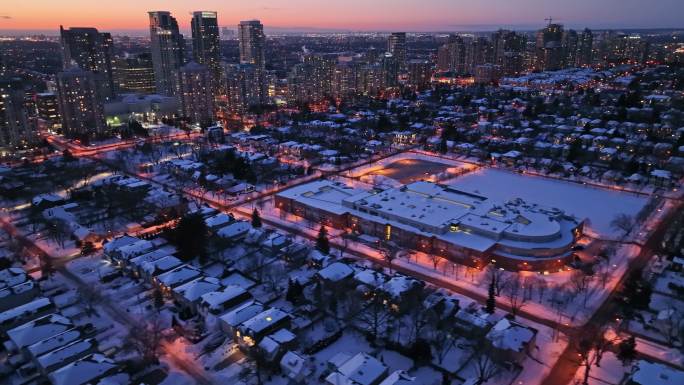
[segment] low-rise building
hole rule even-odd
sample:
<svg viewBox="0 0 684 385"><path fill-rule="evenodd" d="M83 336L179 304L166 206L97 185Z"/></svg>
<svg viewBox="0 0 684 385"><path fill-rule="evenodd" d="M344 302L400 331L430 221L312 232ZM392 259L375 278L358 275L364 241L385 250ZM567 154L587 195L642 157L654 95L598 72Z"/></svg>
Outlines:
<svg viewBox="0 0 684 385"><path fill-rule="evenodd" d="M387 375L388 369L383 363L366 353L358 353L336 367L336 370L329 374L326 378L326 384L335 385L341 384L358 385L379 385Z"/></svg>
<svg viewBox="0 0 684 385"><path fill-rule="evenodd" d="M537 330L508 319L503 317L486 335L487 342L492 346L494 353L494 358L505 362L522 363L526 357L535 347Z"/></svg>
<svg viewBox="0 0 684 385"><path fill-rule="evenodd" d="M494 201L483 195L459 190L455 187L423 181L413 183L396 188L365 190L353 188L339 182L321 180L298 186L278 193L275 198L276 208L324 225L371 236L468 265L482 266L491 262L511 270L537 270L559 268L571 260L571 248L582 231L583 221L555 208L546 207L518 199L502 202Z"/></svg>
<svg viewBox="0 0 684 385"><path fill-rule="evenodd" d="M679 384L684 383L684 371L678 370L659 363L654 363L643 360L639 360L634 367L633 372L627 377L623 383L625 385L662 385Z"/></svg>

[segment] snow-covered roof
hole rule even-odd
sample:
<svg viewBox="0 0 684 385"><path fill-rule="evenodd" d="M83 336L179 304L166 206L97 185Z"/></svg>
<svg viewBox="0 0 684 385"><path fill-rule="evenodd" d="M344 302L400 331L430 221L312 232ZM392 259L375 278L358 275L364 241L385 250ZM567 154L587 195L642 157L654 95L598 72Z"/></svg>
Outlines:
<svg viewBox="0 0 684 385"><path fill-rule="evenodd" d="M279 350L281 345L289 343L295 340L297 338L293 333L286 329L280 329L274 333L267 336L259 343L259 347L270 355L275 354Z"/></svg>
<svg viewBox="0 0 684 385"><path fill-rule="evenodd" d="M147 240L138 240L136 242L119 247L116 251L122 259L128 260L133 257L140 255L149 251L155 247L153 243Z"/></svg>
<svg viewBox="0 0 684 385"><path fill-rule="evenodd" d="M0 270L0 289L14 286L25 282L29 279L28 276L24 270L20 268L11 268Z"/></svg>
<svg viewBox="0 0 684 385"><path fill-rule="evenodd" d="M354 274L354 270L349 266L343 263L339 262L335 262L325 267L318 272L318 274L322 279L333 282L337 282L347 278Z"/></svg>
<svg viewBox="0 0 684 385"><path fill-rule="evenodd" d="M60 202L64 199L62 197L56 194L48 193L44 194L41 194L36 196L32 199L31 203L36 206L41 204L44 202L55 203Z"/></svg>
<svg viewBox="0 0 684 385"><path fill-rule="evenodd" d="M459 321L463 324L473 326L478 328L483 329L487 328L490 324L487 313L474 311L474 309L469 309L463 308L458 311L455 315L455 319Z"/></svg>
<svg viewBox="0 0 684 385"><path fill-rule="evenodd" d="M416 378L408 375L409 374L402 370L398 370L391 373L387 378L382 381L379 385L407 385L416 384Z"/></svg>
<svg viewBox="0 0 684 385"><path fill-rule="evenodd" d="M283 311L277 308L270 308L258 314L242 323L241 330L250 331L257 334L269 327L273 324L281 321L285 319L289 318L289 315Z"/></svg>
<svg viewBox="0 0 684 385"><path fill-rule="evenodd" d="M508 350L516 352L523 352L529 344L533 341L537 332L535 329L523 325L509 320L506 318L502 318L489 332L486 337L491 342L493 346L503 350Z"/></svg>
<svg viewBox="0 0 684 385"><path fill-rule="evenodd" d="M230 223L234 220L233 217L230 216L224 213L220 213L220 214L210 217L205 220L207 226L211 228L218 228Z"/></svg>
<svg viewBox="0 0 684 385"><path fill-rule="evenodd" d="M82 332L78 329L73 328L35 343L27 347L28 350L32 356L36 357L66 345L79 339L82 337Z"/></svg>
<svg viewBox="0 0 684 385"><path fill-rule="evenodd" d="M69 362L73 361L74 358L84 354L95 349L97 344L95 339L89 339L76 341L45 354L37 358L38 365L47 371L53 368L57 368L62 366Z"/></svg>
<svg viewBox="0 0 684 385"><path fill-rule="evenodd" d="M292 351L289 351L285 353L280 362L280 365L286 375L291 378L295 378L302 374L305 374L307 370L307 359Z"/></svg>
<svg viewBox="0 0 684 385"><path fill-rule="evenodd" d="M147 274L151 276L159 275L177 267L182 265L182 261L177 258L173 256L167 256L156 260L143 262L141 266L143 271Z"/></svg>
<svg viewBox="0 0 684 385"><path fill-rule="evenodd" d="M158 276L156 278L159 282L165 286L173 288L179 286L192 280L200 276L201 272L196 268L190 265L185 264L165 273Z"/></svg>
<svg viewBox="0 0 684 385"><path fill-rule="evenodd" d="M136 266L141 267L146 263L153 262L163 258L171 254L176 250L170 250L167 248L162 248L160 249L156 249L152 251L138 256L134 258L130 259L129 263Z"/></svg>
<svg viewBox="0 0 684 385"><path fill-rule="evenodd" d="M218 279L210 277L201 277L172 289L174 293L182 297L189 302L195 302L203 295L221 289L221 285Z"/></svg>
<svg viewBox="0 0 684 385"><path fill-rule="evenodd" d="M238 286L246 290L256 285L256 283L252 280L239 272L236 271L221 280L222 285L227 286L233 285Z"/></svg>
<svg viewBox="0 0 684 385"><path fill-rule="evenodd" d="M345 384L371 385L375 383L385 375L387 371L387 367L377 359L365 353L361 352L353 356L343 364L337 368L337 371L332 373L326 377L326 382L332 385Z"/></svg>
<svg viewBox="0 0 684 385"><path fill-rule="evenodd" d="M235 309L225 314L220 316L221 320L232 327L236 327L260 313L264 310L264 306L261 304L254 301L250 301Z"/></svg>
<svg viewBox="0 0 684 385"><path fill-rule="evenodd" d="M383 284L382 289L384 291L393 298L400 298L402 295L416 286L420 285L420 282L412 278L401 275L396 275L388 281Z"/></svg>
<svg viewBox="0 0 684 385"><path fill-rule="evenodd" d="M0 314L0 325L8 321L16 320L23 317L27 317L38 312L42 309L48 307L52 304L49 298L42 297L34 300L30 302L5 311Z"/></svg>
<svg viewBox="0 0 684 385"><path fill-rule="evenodd" d="M684 372L658 363L654 363L642 360L639 360L635 366L635 371L632 375L631 380L634 384L643 385L665 385L680 384L684 383Z"/></svg>
<svg viewBox="0 0 684 385"><path fill-rule="evenodd" d="M243 235L247 233L251 228L251 224L246 221L237 221L226 226L220 229L217 233L219 237L230 239L238 237Z"/></svg>
<svg viewBox="0 0 684 385"><path fill-rule="evenodd" d="M133 244L141 239L134 237L126 235L122 235L124 236L117 237L108 242L104 244L103 248L105 253L109 253L123 246Z"/></svg>
<svg viewBox="0 0 684 385"><path fill-rule="evenodd" d="M7 331L7 335L18 349L22 348L48 338L72 328L73 324L71 320L59 314L55 313L37 319Z"/></svg>
<svg viewBox="0 0 684 385"><path fill-rule="evenodd" d="M379 192L372 190L365 191L348 187L341 183L322 180L303 185L281 192L277 196L295 200L304 205L338 215L347 214L425 236L435 236L449 243L483 252L498 244L514 249L537 249L546 248L559 249L574 242L573 230L578 226L579 221L560 210L526 202L520 198L507 201L496 201L476 192L464 191L451 186L421 181Z"/></svg>
<svg viewBox="0 0 684 385"><path fill-rule="evenodd" d="M206 305L210 309L218 309L221 305L234 299L235 298L245 295L247 292L244 288L234 285L230 285L219 291L214 291L208 292L202 295L201 298L202 303Z"/></svg>
<svg viewBox="0 0 684 385"><path fill-rule="evenodd" d="M298 186L278 193L279 196L295 200L316 207L320 207L335 213L341 214L349 210L339 205L343 200L363 192L363 191L352 188L341 183L324 180L320 180Z"/></svg>
<svg viewBox="0 0 684 385"><path fill-rule="evenodd" d="M370 269L364 269L354 274L354 279L361 283L370 287L377 288L382 286L388 277L383 273Z"/></svg>
<svg viewBox="0 0 684 385"><path fill-rule="evenodd" d="M656 169L656 170L651 171L651 176L658 178L665 179L671 179L672 177L671 173L669 171L660 169Z"/></svg>
<svg viewBox="0 0 684 385"><path fill-rule="evenodd" d="M51 373L49 376L54 385L81 385L97 379L111 372L117 368L117 364L112 360L100 354L94 354L79 360Z"/></svg>

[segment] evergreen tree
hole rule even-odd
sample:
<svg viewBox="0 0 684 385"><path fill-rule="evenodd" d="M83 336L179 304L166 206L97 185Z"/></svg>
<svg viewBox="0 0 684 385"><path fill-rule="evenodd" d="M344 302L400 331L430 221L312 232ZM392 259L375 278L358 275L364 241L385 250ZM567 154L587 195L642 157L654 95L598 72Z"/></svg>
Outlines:
<svg viewBox="0 0 684 385"><path fill-rule="evenodd" d="M251 222L253 228L260 228L262 227L262 223L259 212L256 208L253 211L252 215Z"/></svg>
<svg viewBox="0 0 684 385"><path fill-rule="evenodd" d="M185 261L201 256L206 253L206 245L208 234L208 229L203 217L197 213L193 213L182 217L173 233L173 240L178 248L181 259Z"/></svg>
<svg viewBox="0 0 684 385"><path fill-rule="evenodd" d="M324 254L328 254L330 250L329 240L328 240L326 227L321 225L316 242L316 247L320 252Z"/></svg>
<svg viewBox="0 0 684 385"><path fill-rule="evenodd" d="M630 336L629 338L622 340L618 346L618 351L617 356L620 361L622 361L625 366L636 358L636 341L634 336Z"/></svg>
<svg viewBox="0 0 684 385"><path fill-rule="evenodd" d="M288 283L288 288L286 294L286 300L294 304L298 303L301 299L303 292L303 288L301 284L296 280L290 279Z"/></svg>
<svg viewBox="0 0 684 385"><path fill-rule="evenodd" d="M89 255L94 253L95 251L95 247L93 243L91 242L85 242L82 247L81 250L81 254L84 255Z"/></svg>
<svg viewBox="0 0 684 385"><path fill-rule="evenodd" d="M164 300L163 295L160 289L155 289L153 293L154 307L158 310L162 308L164 304Z"/></svg>
<svg viewBox="0 0 684 385"><path fill-rule="evenodd" d="M65 149L62 153L63 160L68 162L75 161L76 159L73 155L69 149Z"/></svg>
<svg viewBox="0 0 684 385"><path fill-rule="evenodd" d="M486 302L486 312L490 314L493 314L495 310L496 302L495 295L495 291L496 291L494 278L493 277L490 283L488 293L488 298Z"/></svg>
<svg viewBox="0 0 684 385"><path fill-rule="evenodd" d="M575 139L570 145L567 156L567 160L573 162L571 161L575 161L581 156L582 150L582 144L580 139Z"/></svg>
<svg viewBox="0 0 684 385"><path fill-rule="evenodd" d="M442 135L440 142L438 151L443 154L447 153L448 149L447 139L445 135Z"/></svg>
<svg viewBox="0 0 684 385"><path fill-rule="evenodd" d="M622 294L625 310L642 309L640 310L648 309L652 292L652 288L649 282L643 279L643 269L638 269L629 274L625 282Z"/></svg>
<svg viewBox="0 0 684 385"><path fill-rule="evenodd" d="M285 299L290 302L293 303L294 303L294 296L293 285L293 281L290 277L288 280L288 287L286 293Z"/></svg>

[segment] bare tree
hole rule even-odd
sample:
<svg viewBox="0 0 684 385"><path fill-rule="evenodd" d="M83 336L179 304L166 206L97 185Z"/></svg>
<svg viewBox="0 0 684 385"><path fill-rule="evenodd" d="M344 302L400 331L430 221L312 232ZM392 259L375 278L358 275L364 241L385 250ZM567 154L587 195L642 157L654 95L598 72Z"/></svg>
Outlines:
<svg viewBox="0 0 684 385"><path fill-rule="evenodd" d="M657 314L657 326L656 328L661 335L666 338L667 342L671 346L677 341L682 329L684 326L684 320L681 319L683 315L681 309L678 309L678 301L673 298L668 297L666 304L668 306Z"/></svg>
<svg viewBox="0 0 684 385"><path fill-rule="evenodd" d="M408 315L410 322L410 344L412 344L421 336L422 332L427 325L430 324L431 319L430 314L424 307L422 301L415 301L409 309Z"/></svg>
<svg viewBox="0 0 684 385"><path fill-rule="evenodd" d="M265 271L263 275L263 281L273 293L280 289L279 285L283 279L286 275L284 269L280 263L275 262L263 268Z"/></svg>
<svg viewBox="0 0 684 385"><path fill-rule="evenodd" d="M153 316L147 320L146 324L141 327L134 327L130 329L127 338L127 342L140 353L144 361L150 363L158 361L159 354L161 350L161 346L163 327L160 319L156 316Z"/></svg>
<svg viewBox="0 0 684 385"><path fill-rule="evenodd" d="M341 237L340 237L342 241L342 246L343 247L339 248L339 258L343 258L344 254L348 248L349 244L349 234L345 233L342 233Z"/></svg>
<svg viewBox="0 0 684 385"><path fill-rule="evenodd" d="M635 221L633 217L627 214L619 213L614 217L610 223L611 228L620 231L624 232L624 235L627 235L631 231L635 224Z"/></svg>
<svg viewBox="0 0 684 385"><path fill-rule="evenodd" d="M537 287L540 280L536 275L532 275L532 276L525 277L523 281L524 291L524 296L526 300L528 300L532 299L533 293L534 291Z"/></svg>
<svg viewBox="0 0 684 385"><path fill-rule="evenodd" d="M542 303L544 296L545 293L548 287L547 281L542 278L538 278L536 282L536 288L538 295L538 303Z"/></svg>
<svg viewBox="0 0 684 385"><path fill-rule="evenodd" d="M246 367L240 375L242 379L246 379L252 376L256 376L257 385L262 385L264 380L264 374L266 367L266 358L263 351L260 348L250 349L249 356L252 366Z"/></svg>
<svg viewBox="0 0 684 385"><path fill-rule="evenodd" d="M48 234L49 238L59 245L63 249L65 245L65 241L68 239L69 233L69 229L67 223L63 220L59 219L55 219L47 226Z"/></svg>
<svg viewBox="0 0 684 385"><path fill-rule="evenodd" d="M519 274L509 276L503 289L504 295L508 299L511 309L512 316L516 316L518 313L527 302L527 298L524 292L525 290L522 278Z"/></svg>
<svg viewBox="0 0 684 385"><path fill-rule="evenodd" d="M80 287L77 291L82 304L86 314L91 315L96 314L96 306L103 301L99 293L87 288Z"/></svg>
<svg viewBox="0 0 684 385"><path fill-rule="evenodd" d="M484 281L488 284L494 282L494 286L497 296L501 295L501 292L506 283L505 278L506 273L504 270L497 267L493 264L489 264L486 269L486 273Z"/></svg>
<svg viewBox="0 0 684 385"><path fill-rule="evenodd" d="M454 345L456 341L453 337L452 334L444 330L437 329L433 331L431 340L430 345L432 346L439 364L442 364L447 355L450 350Z"/></svg>
<svg viewBox="0 0 684 385"><path fill-rule="evenodd" d="M577 270L572 273L570 280L570 283L576 295L583 295L583 304L585 307L589 294L591 294L590 287L592 277L586 274L582 270Z"/></svg>
<svg viewBox="0 0 684 385"><path fill-rule="evenodd" d="M477 374L477 380L476 385L481 385L498 375L501 371L501 369L492 358L493 351L489 344L483 338L479 338L470 345L472 354L471 359L474 365L476 376Z"/></svg>
<svg viewBox="0 0 684 385"><path fill-rule="evenodd" d="M268 259L266 255L259 250L257 250L246 257L246 271L250 273L259 281L263 281L265 271L264 267L266 266Z"/></svg>
<svg viewBox="0 0 684 385"><path fill-rule="evenodd" d="M562 320L563 310L567 304L568 300L568 293L563 286L556 285L551 287L550 292L550 297L549 301L551 306L555 311L558 318L556 324L556 325L560 325ZM560 335L559 332L558 327L554 327L553 331L553 335L555 342Z"/></svg>
<svg viewBox="0 0 684 385"><path fill-rule="evenodd" d="M462 265L458 263L451 263L452 269L453 272L455 277L458 277L461 269L462 267Z"/></svg>
<svg viewBox="0 0 684 385"><path fill-rule="evenodd" d="M608 260L602 260L607 262L601 262L599 265L599 270L596 275L603 289L605 289L612 276L612 270L607 261Z"/></svg>
<svg viewBox="0 0 684 385"><path fill-rule="evenodd" d="M356 292L352 292L352 294L343 296L340 299L340 304L338 312L340 313L340 318L345 321L349 321L356 317L361 310L362 301L358 296Z"/></svg>
<svg viewBox="0 0 684 385"><path fill-rule="evenodd" d="M592 330L585 331L579 339L574 342L576 351L577 349L580 364L584 369L582 384L584 385L588 385L590 371L593 366L600 367L600 363L604 353L612 346L614 340L609 340L605 338L605 333L608 327L604 325L603 327L596 328Z"/></svg>
<svg viewBox="0 0 684 385"><path fill-rule="evenodd" d="M433 269L436 270L442 258L439 255L430 253L432 254L428 254L428 256L433 265Z"/></svg>
<svg viewBox="0 0 684 385"><path fill-rule="evenodd" d="M373 341L385 331L388 322L391 316L383 302L383 300L380 295L375 295L370 302L357 316L357 320L370 336Z"/></svg>
<svg viewBox="0 0 684 385"><path fill-rule="evenodd" d="M381 241L378 250L381 255L383 259L387 264L391 274L393 273L392 270L393 262L396 258L400 250L391 242L387 241Z"/></svg>

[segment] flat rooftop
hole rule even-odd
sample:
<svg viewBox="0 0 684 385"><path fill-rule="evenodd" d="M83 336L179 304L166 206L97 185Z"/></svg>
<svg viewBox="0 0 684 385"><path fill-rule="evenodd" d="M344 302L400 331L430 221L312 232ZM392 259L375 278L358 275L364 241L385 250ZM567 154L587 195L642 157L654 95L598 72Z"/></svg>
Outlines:
<svg viewBox="0 0 684 385"><path fill-rule="evenodd" d="M381 169L368 172L366 175L381 175L398 181L403 184L414 182L426 178L427 176L440 173L454 166L444 163L435 162L422 159L401 159L389 164Z"/></svg>
<svg viewBox="0 0 684 385"><path fill-rule="evenodd" d="M292 199L305 205L339 215L347 213L372 221L384 223L427 236L435 236L446 241L481 251L485 251L498 243L517 248L561 247L573 241L572 231L581 221L556 208L546 207L519 199L499 201L477 193L463 191L450 186L422 181L380 191L376 189L365 190L348 187L342 183L322 180L298 186L277 194L282 197Z"/></svg>

